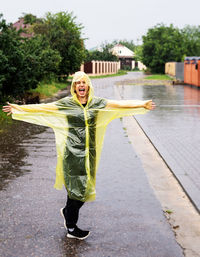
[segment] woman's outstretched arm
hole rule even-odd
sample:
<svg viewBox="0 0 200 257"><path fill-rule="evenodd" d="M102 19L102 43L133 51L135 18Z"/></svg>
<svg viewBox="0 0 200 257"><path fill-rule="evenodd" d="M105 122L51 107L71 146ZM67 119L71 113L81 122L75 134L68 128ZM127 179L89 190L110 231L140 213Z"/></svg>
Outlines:
<svg viewBox="0 0 200 257"><path fill-rule="evenodd" d="M122 100L118 101L112 100L108 100L107 105L106 107L109 108L144 108L149 110L153 110L156 106L154 102L151 100L146 101L130 100Z"/></svg>
<svg viewBox="0 0 200 257"><path fill-rule="evenodd" d="M14 110L30 112L45 111L50 111L57 110L57 107L53 104L37 104L21 105L7 103L7 105L3 106L3 108L2 110L8 114L6 115L8 115L12 114Z"/></svg>

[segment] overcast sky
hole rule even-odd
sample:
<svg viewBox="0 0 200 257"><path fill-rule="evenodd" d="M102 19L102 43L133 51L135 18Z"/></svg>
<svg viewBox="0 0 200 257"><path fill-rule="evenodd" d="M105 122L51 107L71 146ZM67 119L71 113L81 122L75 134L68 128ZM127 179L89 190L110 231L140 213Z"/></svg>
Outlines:
<svg viewBox="0 0 200 257"><path fill-rule="evenodd" d="M142 35L145 35L148 29L159 23L163 23L166 25L172 24L179 28L183 28L186 24L195 25L200 25L200 0L122 0L124 1L116 0L41 0L1 0L0 5L0 13L2 13L7 22L15 22L24 13L31 13L39 17L44 17L47 12L57 13L56 12L64 11L73 12L77 23L81 23L84 27L83 32L83 37L88 38L85 42L86 47L89 49L100 45L105 42L109 43L116 39L123 39L132 40L136 43L141 39Z"/></svg>

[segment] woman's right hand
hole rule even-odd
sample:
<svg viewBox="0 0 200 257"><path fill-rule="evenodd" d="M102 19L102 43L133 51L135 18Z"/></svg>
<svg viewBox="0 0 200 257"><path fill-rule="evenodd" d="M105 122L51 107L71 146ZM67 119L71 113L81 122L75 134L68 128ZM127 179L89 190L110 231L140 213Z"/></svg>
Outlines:
<svg viewBox="0 0 200 257"><path fill-rule="evenodd" d="M7 113L7 115L13 114L12 113L12 108L10 104L8 102L8 105L4 106L3 106L2 110Z"/></svg>

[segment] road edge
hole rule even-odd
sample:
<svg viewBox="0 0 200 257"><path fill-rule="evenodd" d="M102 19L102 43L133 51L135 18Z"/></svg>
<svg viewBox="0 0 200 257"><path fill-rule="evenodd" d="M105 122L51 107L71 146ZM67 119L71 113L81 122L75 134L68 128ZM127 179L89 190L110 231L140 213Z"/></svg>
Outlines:
<svg viewBox="0 0 200 257"><path fill-rule="evenodd" d="M167 219L175 236L177 242L183 250L184 257L200 257L200 246L199 242L200 238L200 215L194 206L169 168L166 163L162 158L157 150L145 134L134 117L133 116L123 117L123 125L126 129L130 142L136 153L140 159L150 185L153 190L156 197L161 205L163 212ZM120 99L119 92L115 86L115 93L118 99Z"/></svg>

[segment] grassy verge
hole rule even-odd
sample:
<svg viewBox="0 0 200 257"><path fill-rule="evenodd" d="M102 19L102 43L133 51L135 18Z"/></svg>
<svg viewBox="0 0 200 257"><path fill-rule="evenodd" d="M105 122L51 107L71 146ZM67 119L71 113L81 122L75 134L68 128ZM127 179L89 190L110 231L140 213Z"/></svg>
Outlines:
<svg viewBox="0 0 200 257"><path fill-rule="evenodd" d="M40 99L44 99L50 97L59 91L69 86L71 83L67 81L68 82L62 83L53 82L51 83L40 83L37 88L33 89L32 89L28 92L34 95L33 96L36 94L38 95ZM2 111L2 105L0 105L0 133L4 132L5 131L9 128L12 123L12 119L11 116L7 116L7 114Z"/></svg>
<svg viewBox="0 0 200 257"><path fill-rule="evenodd" d="M39 94L40 98L45 98L50 97L56 93L60 90L61 90L69 86L70 86L71 82L69 81L68 81L64 83L59 83L55 82L51 83L43 83L45 82L40 83L36 89L31 89L29 92L34 94L35 93ZM91 76L90 75L90 79L99 78L111 77L125 75L127 74L127 71L123 70L119 70L118 73L114 74L107 75ZM70 76L69 75L68 80L72 80L72 76Z"/></svg>
<svg viewBox="0 0 200 257"><path fill-rule="evenodd" d="M70 82L60 83L56 82L50 83L43 83L43 82L39 84L37 88L33 89L32 89L28 92L35 94L39 94L40 99L42 99L50 97L56 93L60 90L61 90L69 86L70 84Z"/></svg>
<svg viewBox="0 0 200 257"><path fill-rule="evenodd" d="M172 80L174 79L169 76L164 74L156 74L154 75L150 75L146 77L145 78L145 79L150 80Z"/></svg>
<svg viewBox="0 0 200 257"><path fill-rule="evenodd" d="M58 91L70 86L71 82L69 81L68 81L64 83L52 82L54 83L45 83L43 82L39 83L38 87L34 89L32 89L28 92L35 94L39 94L40 99L42 99L50 97L56 93L58 92ZM119 73L107 75L94 76L90 76L91 79L96 78L100 78L111 77L115 76L126 75L128 71L120 70L117 72ZM68 80L72 80L72 76L70 76L69 75Z"/></svg>
<svg viewBox="0 0 200 257"><path fill-rule="evenodd" d="M0 105L0 133L1 133L9 128L9 127L12 123L12 119L10 115L8 117L7 114L2 111L2 105Z"/></svg>
<svg viewBox="0 0 200 257"><path fill-rule="evenodd" d="M127 71L123 70L119 70L118 73L114 74L105 75L95 76L90 76L90 79L96 78L100 78L113 77L117 76L126 75L127 73Z"/></svg>

